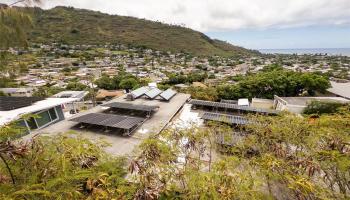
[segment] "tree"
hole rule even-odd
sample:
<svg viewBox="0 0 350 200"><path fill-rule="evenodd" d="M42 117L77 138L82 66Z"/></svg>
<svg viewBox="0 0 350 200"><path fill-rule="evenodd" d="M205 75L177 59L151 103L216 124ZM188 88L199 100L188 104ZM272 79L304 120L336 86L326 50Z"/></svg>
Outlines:
<svg viewBox="0 0 350 200"><path fill-rule="evenodd" d="M337 102L331 101L313 101L307 105L303 112L305 114L329 114L338 112L338 109L344 105L345 104Z"/></svg>
<svg viewBox="0 0 350 200"><path fill-rule="evenodd" d="M66 89L68 90L79 91L83 91L87 89L88 87L88 86L83 84L79 82L71 82L67 84Z"/></svg>
<svg viewBox="0 0 350 200"><path fill-rule="evenodd" d="M95 81L95 83L99 88L107 90L113 90L117 88L115 84L114 83L113 79L112 79L109 77L105 75L103 75L103 76Z"/></svg>
<svg viewBox="0 0 350 200"><path fill-rule="evenodd" d="M112 158L102 150L106 144L102 142L92 142L82 137L71 137L67 135L61 135L50 137L38 137L26 144L10 144L15 150L8 150L5 152L1 147L0 158L6 158L7 165L11 170L11 174L16 184L14 187L8 176L9 172L4 165L0 165L0 199L6 199L101 199L126 198L128 194L128 190L132 191L132 187L128 186L124 178L126 174L124 167L125 163L123 158ZM2 126L0 131L4 131ZM8 130L13 130L17 128L12 128Z"/></svg>
<svg viewBox="0 0 350 200"><path fill-rule="evenodd" d="M196 87L190 87L185 91L190 94L191 94L191 98L195 99L211 101L217 101L218 99L218 94L216 89L211 87L206 88Z"/></svg>
<svg viewBox="0 0 350 200"><path fill-rule="evenodd" d="M124 79L120 82L119 87L123 89L129 90L130 89L136 88L138 85L138 83L136 79L132 78L126 78L128 79Z"/></svg>
<svg viewBox="0 0 350 200"><path fill-rule="evenodd" d="M217 87L219 96L219 98L227 99L228 98L232 99L245 98L266 98L270 99L274 98L274 95L283 96L291 96L308 95L312 96L317 92L325 93L326 89L330 87L330 82L326 77L312 73L302 73L285 70L281 70L277 67L269 70L268 71L246 76L245 78L238 81L237 84L232 85L226 84Z"/></svg>
<svg viewBox="0 0 350 200"><path fill-rule="evenodd" d="M44 98L53 96L54 95L60 92L64 91L64 88L58 87L56 87L48 85L49 86L44 86L40 87L36 90L34 91L33 96L40 97L44 97Z"/></svg>

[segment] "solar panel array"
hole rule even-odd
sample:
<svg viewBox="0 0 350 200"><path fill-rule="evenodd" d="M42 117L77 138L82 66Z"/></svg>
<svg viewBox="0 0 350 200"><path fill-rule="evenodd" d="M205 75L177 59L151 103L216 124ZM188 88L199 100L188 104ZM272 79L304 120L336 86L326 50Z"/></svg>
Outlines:
<svg viewBox="0 0 350 200"><path fill-rule="evenodd" d="M36 97L0 97L0 111L7 111L16 109L24 107L30 106L34 103L38 101L44 100L44 98Z"/></svg>
<svg viewBox="0 0 350 200"><path fill-rule="evenodd" d="M221 99L221 101L219 102L223 103L236 104L238 104L238 101L236 100L231 100Z"/></svg>
<svg viewBox="0 0 350 200"><path fill-rule="evenodd" d="M85 115L68 120L76 122L89 124L98 125L109 127L124 129L130 129L137 125L141 123L145 120L144 118L134 117L110 114L98 113L90 113Z"/></svg>
<svg viewBox="0 0 350 200"><path fill-rule="evenodd" d="M145 95L151 99L153 99L158 96L158 95L162 93L162 90L158 89L159 88L156 88L152 89L145 93Z"/></svg>
<svg viewBox="0 0 350 200"><path fill-rule="evenodd" d="M280 112L275 110L262 109L245 106L241 106L234 104L217 102L198 100L192 99L189 103L193 105L210 107L237 110L251 112L269 114L277 114Z"/></svg>
<svg viewBox="0 0 350 200"><path fill-rule="evenodd" d="M154 110L160 107L158 106L154 106L142 105L138 105L127 103L116 102L112 102L112 103L103 104L102 106L106 107L115 108L131 110L146 111L147 111L149 112Z"/></svg>
<svg viewBox="0 0 350 200"><path fill-rule="evenodd" d="M245 125L249 123L249 121L247 118L240 116L230 115L215 113L207 113L209 112L205 113L204 114L201 118L205 120L215 121L222 122L230 124L241 125Z"/></svg>
<svg viewBox="0 0 350 200"><path fill-rule="evenodd" d="M160 96L162 98L167 101L168 101L172 98L177 94L177 92L171 89L167 89L167 90L161 93Z"/></svg>
<svg viewBox="0 0 350 200"><path fill-rule="evenodd" d="M142 96L150 90L148 87L142 87L140 88L139 88L131 92L131 93L135 99L140 97Z"/></svg>

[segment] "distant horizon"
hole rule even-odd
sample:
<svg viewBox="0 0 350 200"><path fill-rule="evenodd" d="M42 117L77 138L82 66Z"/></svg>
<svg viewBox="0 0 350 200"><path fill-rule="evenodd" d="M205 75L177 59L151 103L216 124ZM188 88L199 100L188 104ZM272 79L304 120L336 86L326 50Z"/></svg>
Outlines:
<svg viewBox="0 0 350 200"><path fill-rule="evenodd" d="M335 47L331 47L321 48L323 47L313 48L302 47L300 48L260 48L255 50L309 50L324 49L350 49L350 47L343 47L339 48Z"/></svg>

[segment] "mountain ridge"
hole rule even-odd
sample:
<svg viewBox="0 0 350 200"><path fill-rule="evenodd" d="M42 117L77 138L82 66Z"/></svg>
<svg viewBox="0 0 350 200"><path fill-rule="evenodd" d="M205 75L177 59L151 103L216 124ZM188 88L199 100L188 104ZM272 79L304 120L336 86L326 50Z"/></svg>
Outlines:
<svg viewBox="0 0 350 200"><path fill-rule="evenodd" d="M166 51L190 53L196 55L205 55L209 56L216 55L227 56L257 54L258 52L253 50L249 50L217 39L212 39L203 33L187 28L175 25L171 25L153 21L126 16L104 14L98 11L59 6L48 10L44 10L40 8L26 8L33 17L34 26L29 35L29 41L38 43L59 42L70 44L98 44L115 43L124 44L132 46L141 46L157 50Z"/></svg>

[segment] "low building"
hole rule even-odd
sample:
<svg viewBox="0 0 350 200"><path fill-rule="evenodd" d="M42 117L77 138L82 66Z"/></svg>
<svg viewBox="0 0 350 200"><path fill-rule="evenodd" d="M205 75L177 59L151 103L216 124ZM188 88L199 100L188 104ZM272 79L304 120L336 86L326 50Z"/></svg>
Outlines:
<svg viewBox="0 0 350 200"><path fill-rule="evenodd" d="M313 101L331 101L343 103L347 103L350 102L350 101L344 98L340 97L280 97L276 95L274 97L274 107L276 110L283 111L285 110L294 113L298 113L298 114L302 113L307 106L307 105Z"/></svg>
<svg viewBox="0 0 350 200"><path fill-rule="evenodd" d="M79 100L77 101L83 101L86 96L87 96L89 92L87 91L63 91L58 93L54 95L53 96L53 97L58 98L75 98Z"/></svg>
<svg viewBox="0 0 350 200"><path fill-rule="evenodd" d="M247 99L238 99L238 105L241 106L250 106L249 100Z"/></svg>
<svg viewBox="0 0 350 200"><path fill-rule="evenodd" d="M23 127L27 130L25 132L29 133L35 130L41 129L50 125L56 123L65 119L64 114L62 110L62 105L64 104L73 102L78 100L75 98L50 98L44 99L36 97L0 97L0 126L2 126L12 122L18 120L18 125ZM26 115L30 115L31 114L35 115L35 117L30 117L25 120L20 118Z"/></svg>
<svg viewBox="0 0 350 200"><path fill-rule="evenodd" d="M330 87L327 91L334 95L338 97L342 97L350 100L350 82L342 83L340 83L332 81L331 84L331 89Z"/></svg>
<svg viewBox="0 0 350 200"><path fill-rule="evenodd" d="M34 91L34 88L0 88L0 92L1 90L5 95L9 96L18 97L31 97Z"/></svg>
<svg viewBox="0 0 350 200"><path fill-rule="evenodd" d="M122 90L112 91L100 89L97 93L96 99L99 101L109 100L115 98L115 97L119 97L124 95L124 92Z"/></svg>

